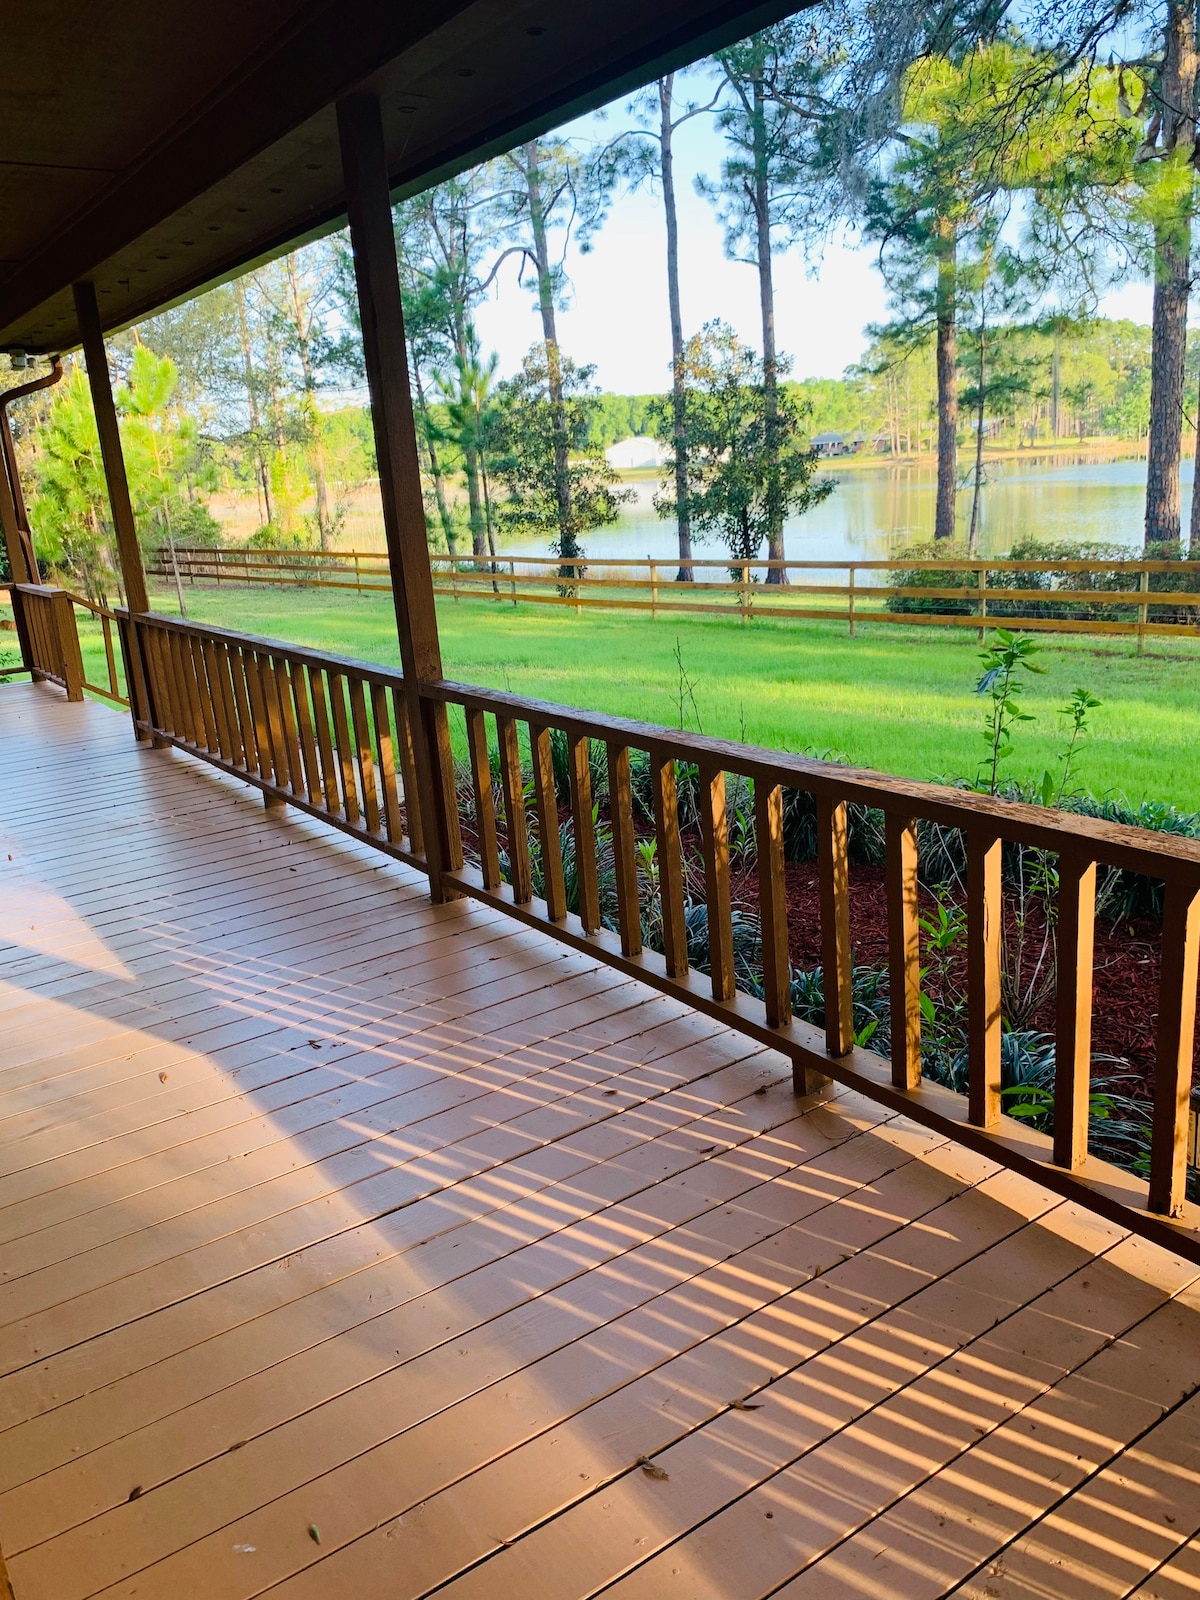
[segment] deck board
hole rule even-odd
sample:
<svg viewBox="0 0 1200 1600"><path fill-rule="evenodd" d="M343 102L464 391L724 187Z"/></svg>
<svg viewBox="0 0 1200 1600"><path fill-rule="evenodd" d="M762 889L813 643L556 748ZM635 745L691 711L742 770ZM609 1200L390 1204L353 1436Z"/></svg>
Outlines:
<svg viewBox="0 0 1200 1600"><path fill-rule="evenodd" d="M417 1600L434 1592L461 1600L733 1600L1195 1593L1200 1512L1200 1293L1193 1268L850 1094L803 1112L782 1059L680 1005L478 905L430 906L419 876L176 755L134 747L124 716L41 687L0 688L0 1544L17 1600L251 1600Z"/></svg>

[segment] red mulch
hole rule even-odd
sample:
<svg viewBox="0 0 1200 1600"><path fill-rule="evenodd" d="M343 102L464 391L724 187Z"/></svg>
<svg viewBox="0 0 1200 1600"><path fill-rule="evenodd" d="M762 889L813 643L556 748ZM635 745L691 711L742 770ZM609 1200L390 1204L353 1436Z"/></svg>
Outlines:
<svg viewBox="0 0 1200 1600"><path fill-rule="evenodd" d="M1152 1084L1160 954L1160 930L1154 922L1120 923L1096 922L1094 980L1093 1052L1126 1060L1147 1093ZM883 868L854 865L850 877L851 939L856 965L887 967L887 922L885 876ZM797 967L818 966L822 961L817 870L815 863L786 865L790 955ZM1033 1025L1045 1032L1054 1032L1054 1000L1052 994L1033 1019ZM935 897L925 889L921 889L923 914L934 917ZM1026 965L1032 966L1041 936L1028 940L1033 949ZM958 978L965 983L964 962L959 962ZM1200 1042L1196 1059L1200 1064Z"/></svg>
<svg viewBox="0 0 1200 1600"><path fill-rule="evenodd" d="M1135 1081L1130 1090L1152 1093L1155 1032L1160 961L1160 928L1153 921L1096 921L1092 1049L1095 1055L1110 1056L1127 1063ZM850 875L851 937L855 965L886 969L888 956L885 869L852 864ZM816 863L786 863L785 868L789 932L789 952L793 966L809 969L822 963L818 881ZM731 888L734 905L758 914L757 875L753 869L746 875L735 874ZM1055 1001L1052 993L1031 1021L1034 1027L1049 1034L1055 1031ZM965 988L965 959L957 957L950 967L950 981ZM922 913L934 918L936 902L932 892L921 888ZM699 866L699 838L685 837L685 853ZM1029 937L1030 954L1026 964L1031 969L1040 943L1040 928ZM472 827L464 822L464 842L470 854L476 844ZM1193 1066L1200 1069L1200 1040L1198 1036ZM571 813L563 807L559 821L566 821ZM925 965L924 939L922 935L922 960ZM503 825L498 830L504 848ZM1011 934L1011 907L1007 917Z"/></svg>

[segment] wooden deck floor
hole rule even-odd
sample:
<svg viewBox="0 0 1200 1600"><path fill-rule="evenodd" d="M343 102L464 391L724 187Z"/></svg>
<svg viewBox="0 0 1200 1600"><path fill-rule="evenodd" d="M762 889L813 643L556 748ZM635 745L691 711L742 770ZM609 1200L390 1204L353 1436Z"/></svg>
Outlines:
<svg viewBox="0 0 1200 1600"><path fill-rule="evenodd" d="M15 1600L411 1600L434 1593L460 1600L714 1600L1135 1595L1170 1600L1200 1595L1200 1299L1193 1268L851 1097L799 1116L782 1061L672 1003L470 903L431 909L416 876L294 815L266 815L257 797L174 754L135 748L124 716L26 685L0 688L0 1534Z"/></svg>

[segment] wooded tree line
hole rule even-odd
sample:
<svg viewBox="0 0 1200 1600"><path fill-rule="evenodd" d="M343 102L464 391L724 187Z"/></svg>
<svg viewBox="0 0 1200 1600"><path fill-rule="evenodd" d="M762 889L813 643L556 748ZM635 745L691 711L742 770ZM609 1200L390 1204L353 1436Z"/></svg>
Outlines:
<svg viewBox="0 0 1200 1600"><path fill-rule="evenodd" d="M832 228L846 224L875 246L893 306L856 380L882 411L893 449L932 438L939 466L935 537L953 536L960 488L959 449L998 417L1031 432L1049 405L1052 430L1116 405L1145 418L1149 460L1146 547L1181 551L1179 480L1196 178L1196 14L1191 0L1045 0L1016 14L1000 0L828 0L645 90L586 138L545 134L400 204L395 211L414 400L429 491L430 537L452 553L494 554L498 535L510 526L540 533L566 564L579 562L588 532L618 516L622 492L601 451L618 411L559 341L570 249L588 248L620 192L649 185L662 203L670 390L628 406L629 428L666 438L672 457L656 503L676 523L681 558L698 535L722 537L733 553L782 557L784 520L825 494L810 447L812 392L793 383L775 332L775 259L787 249L818 251ZM124 424L154 444L135 486L144 528L167 538L204 531L202 491L221 480L254 487L264 540L332 544L354 489L372 472L369 433L334 410L363 384L346 237L335 234L148 323L115 349L129 377ZM676 153L681 127L703 117L720 133L720 162L694 181L722 224L726 253L756 273L760 327L753 347L713 314L700 330L683 323L680 261ZM49 490L41 537L98 542L103 502L90 494L84 396L73 376L27 440L39 486ZM516 374L502 380L474 325L483 297L513 281L529 290L541 333ZM1102 336L1086 318L1105 284L1135 271L1155 284L1149 356L1119 323ZM1110 394L1093 345L1107 336L1122 395ZM1190 547L1200 555L1200 497L1196 497ZM152 359L162 380L144 398Z"/></svg>

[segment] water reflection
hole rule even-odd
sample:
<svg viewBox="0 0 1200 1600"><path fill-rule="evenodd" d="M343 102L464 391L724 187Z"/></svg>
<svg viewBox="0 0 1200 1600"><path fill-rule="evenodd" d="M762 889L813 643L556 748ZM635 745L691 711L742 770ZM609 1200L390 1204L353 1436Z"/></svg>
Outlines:
<svg viewBox="0 0 1200 1600"><path fill-rule="evenodd" d="M1136 550L1141 544L1146 472L1145 459L1082 461L1068 458L988 462L980 515L979 549L982 554L1001 555L1022 537L1121 544ZM932 462L889 466L828 468L839 481L834 495L806 516L788 522L785 545L789 559L805 560L884 559L901 551L906 544L932 537L936 476ZM629 485L636 497L614 527L589 533L585 544L590 556L670 559L675 551L673 524L657 517L652 502L657 483L643 479ZM511 554L544 554L546 546L535 540L520 540L504 546ZM1182 466L1184 528L1190 513L1192 463ZM964 488L958 499L959 528L965 534L972 494ZM697 548L697 556L719 556L719 547L711 543Z"/></svg>

